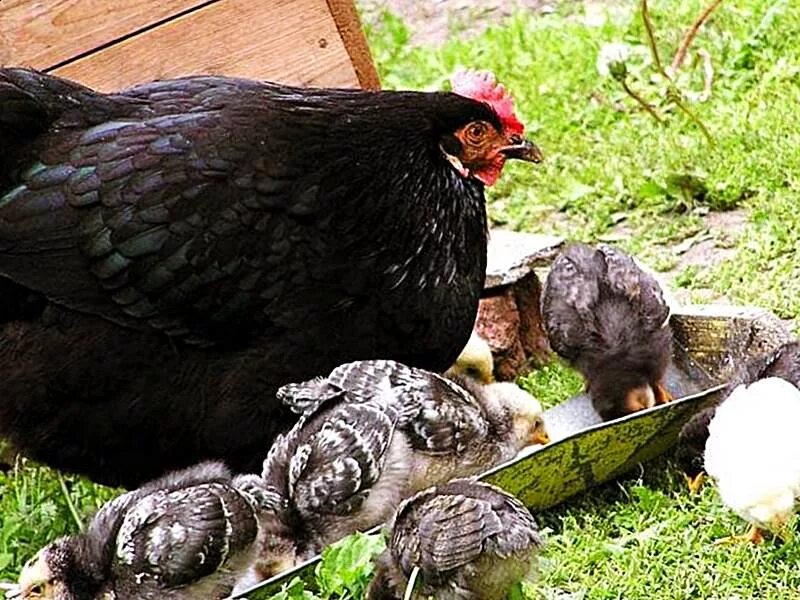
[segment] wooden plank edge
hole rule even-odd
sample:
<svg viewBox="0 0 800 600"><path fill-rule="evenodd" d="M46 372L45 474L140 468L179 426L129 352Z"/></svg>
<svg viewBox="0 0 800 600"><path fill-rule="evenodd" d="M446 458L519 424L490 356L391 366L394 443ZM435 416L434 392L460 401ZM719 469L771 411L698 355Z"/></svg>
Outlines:
<svg viewBox="0 0 800 600"><path fill-rule="evenodd" d="M358 80L362 88L368 90L380 90L380 81L358 13L352 0L326 0L328 7L352 64Z"/></svg>
<svg viewBox="0 0 800 600"><path fill-rule="evenodd" d="M78 61L100 52L110 47L158 28L172 21L208 7L220 1L221 0L199 0L195 4L182 10L178 11L146 25L142 26L103 42L69 57L40 69L42 72L49 73L56 70L70 65Z"/></svg>

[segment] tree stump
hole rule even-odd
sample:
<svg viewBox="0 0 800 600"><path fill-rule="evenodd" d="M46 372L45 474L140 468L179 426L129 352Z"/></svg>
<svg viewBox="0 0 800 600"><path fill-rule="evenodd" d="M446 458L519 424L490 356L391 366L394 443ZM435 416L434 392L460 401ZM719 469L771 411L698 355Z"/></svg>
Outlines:
<svg viewBox="0 0 800 600"><path fill-rule="evenodd" d="M550 360L551 352L543 326L540 307L541 283L534 269L550 265L563 244L563 238L495 229L490 232L485 286L481 297L475 331L489 343L495 362L494 375L498 381L511 381Z"/></svg>

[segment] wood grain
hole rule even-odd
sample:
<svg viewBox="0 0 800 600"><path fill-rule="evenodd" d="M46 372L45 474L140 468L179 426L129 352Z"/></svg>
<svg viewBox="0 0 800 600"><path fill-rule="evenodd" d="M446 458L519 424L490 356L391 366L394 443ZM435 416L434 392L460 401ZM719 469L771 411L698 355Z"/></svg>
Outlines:
<svg viewBox="0 0 800 600"><path fill-rule="evenodd" d="M150 80L194 74L220 74L278 81L299 85L359 87L359 81L325 0L220 0L216 2L56 69L55 74L75 80L102 91L112 91Z"/></svg>
<svg viewBox="0 0 800 600"><path fill-rule="evenodd" d="M362 88L376 90L380 89L380 80L357 12L353 0L327 0L328 6L350 58L360 84Z"/></svg>
<svg viewBox="0 0 800 600"><path fill-rule="evenodd" d="M0 0L0 66L26 66L41 69L48 68L142 29L152 24L204 4L206 0Z"/></svg>

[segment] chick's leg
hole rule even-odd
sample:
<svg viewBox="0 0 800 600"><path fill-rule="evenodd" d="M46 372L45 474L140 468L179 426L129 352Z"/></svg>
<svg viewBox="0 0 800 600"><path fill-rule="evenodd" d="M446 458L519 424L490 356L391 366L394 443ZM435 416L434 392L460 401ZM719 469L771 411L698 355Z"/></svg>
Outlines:
<svg viewBox="0 0 800 600"><path fill-rule="evenodd" d="M700 473L693 477L688 475L684 475L689 489L690 493L694 494L698 493L702 486L705 480L705 473L701 471Z"/></svg>
<svg viewBox="0 0 800 600"><path fill-rule="evenodd" d="M736 535L718 539L714 543L717 545L732 543L743 542L755 544L761 544L764 540L763 533L756 525L752 525L748 531L748 532L742 535Z"/></svg>

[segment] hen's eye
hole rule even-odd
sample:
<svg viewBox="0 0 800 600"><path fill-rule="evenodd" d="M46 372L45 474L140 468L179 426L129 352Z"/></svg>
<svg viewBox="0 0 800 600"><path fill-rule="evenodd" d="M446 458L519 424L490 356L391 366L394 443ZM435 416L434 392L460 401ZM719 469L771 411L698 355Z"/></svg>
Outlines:
<svg viewBox="0 0 800 600"><path fill-rule="evenodd" d="M486 122L478 121L473 123L469 125L466 131L466 135L469 140L473 142L480 142L486 134L488 129Z"/></svg>

